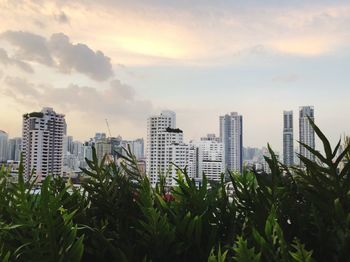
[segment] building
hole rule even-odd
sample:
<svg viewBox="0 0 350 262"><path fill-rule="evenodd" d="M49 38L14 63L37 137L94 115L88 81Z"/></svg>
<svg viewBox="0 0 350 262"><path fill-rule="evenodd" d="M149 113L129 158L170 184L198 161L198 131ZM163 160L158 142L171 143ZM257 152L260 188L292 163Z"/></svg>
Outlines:
<svg viewBox="0 0 350 262"><path fill-rule="evenodd" d="M101 140L105 140L107 138L105 133L95 133L94 142L97 142Z"/></svg>
<svg viewBox="0 0 350 262"><path fill-rule="evenodd" d="M37 178L40 183L47 175L55 175L62 176L63 158L63 138L65 134L66 124L64 115L56 113L52 108L44 107L41 112L36 112L28 113L23 115L22 143L22 147L24 170L24 175L28 178L32 171L35 178Z"/></svg>
<svg viewBox="0 0 350 262"><path fill-rule="evenodd" d="M21 147L22 139L17 137L18 138L15 138L9 139L8 146L8 160L16 161L20 161L21 153Z"/></svg>
<svg viewBox="0 0 350 262"><path fill-rule="evenodd" d="M161 114L149 117L147 121L147 140L146 163L146 169L152 185L155 186L158 181L159 183L159 174L167 176L166 182L168 186L175 185L176 169L173 164L183 169L191 162L191 156L193 156L193 149L188 145L183 142L183 131L177 128L176 127L176 114L171 111L162 111ZM194 168L188 168L190 173ZM192 173L188 174L192 177Z"/></svg>
<svg viewBox="0 0 350 262"><path fill-rule="evenodd" d="M179 167L182 170L187 169L187 173L189 177L193 177L192 170L191 168L188 168L189 164L190 154L190 146L184 143L171 143L166 149L166 160L165 167L167 167L167 171L166 169L164 170L166 175L167 175L166 180L166 184L169 186L174 186L177 184L175 179L177 178L177 171ZM170 130L166 131L169 132L173 132Z"/></svg>
<svg viewBox="0 0 350 262"><path fill-rule="evenodd" d="M242 173L243 161L243 123L242 116L235 112L230 113L220 117L220 140L223 144L224 150L224 167L229 170Z"/></svg>
<svg viewBox="0 0 350 262"><path fill-rule="evenodd" d="M110 142L109 144L106 139L99 139L95 144L96 154L98 161L102 161L102 160L106 155L106 163L109 162L113 162L112 159L113 158L111 154L111 150L112 150Z"/></svg>
<svg viewBox="0 0 350 262"><path fill-rule="evenodd" d="M310 123L308 118L309 118L313 121L315 120L314 113L314 107L312 106L304 106L299 108L299 141L304 144L305 144L314 149L315 149L315 132ZM300 155L301 155L313 161L315 160L315 156L308 151L305 147L300 144Z"/></svg>
<svg viewBox="0 0 350 262"><path fill-rule="evenodd" d="M139 138L141 139L131 140L129 141L123 140L121 144L122 147L128 150L128 147L130 147L131 153L135 156L137 160L140 160L144 158L144 142L143 138Z"/></svg>
<svg viewBox="0 0 350 262"><path fill-rule="evenodd" d="M283 114L283 162L286 166L290 166L294 165L294 147L293 126L293 111L284 111Z"/></svg>
<svg viewBox="0 0 350 262"><path fill-rule="evenodd" d="M208 134L206 137L202 137L199 141L192 141L190 144L197 148L196 153L196 159L197 165L195 178L202 180L203 173L209 180L216 181L220 181L222 172L225 172L224 161L223 148L223 144L218 137L213 134Z"/></svg>
<svg viewBox="0 0 350 262"><path fill-rule="evenodd" d="M0 163L2 162L6 162L8 159L8 134L4 131L0 130Z"/></svg>
<svg viewBox="0 0 350 262"><path fill-rule="evenodd" d="M122 152L122 147L121 149L122 141L122 137L120 136L116 137L109 137L107 138L107 142L111 144L111 152L110 152L114 159L117 159L117 155L118 153L121 154Z"/></svg>

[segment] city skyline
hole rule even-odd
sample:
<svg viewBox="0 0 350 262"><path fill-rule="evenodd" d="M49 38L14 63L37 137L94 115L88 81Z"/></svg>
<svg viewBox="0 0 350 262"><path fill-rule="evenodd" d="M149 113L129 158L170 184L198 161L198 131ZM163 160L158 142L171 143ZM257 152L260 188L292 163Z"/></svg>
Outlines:
<svg viewBox="0 0 350 262"><path fill-rule="evenodd" d="M350 3L346 1L264 1L264 5L257 1L203 1L199 4L195 1L107 1L44 1L32 2L20 1L0 1L0 110L7 113L0 116L0 128L13 137L21 136L21 117L24 112L36 111L47 105L67 115L68 133L81 141L91 137L94 130L108 133L105 124L105 117L109 120L113 136L123 135L126 139L146 137L145 119L150 115L166 109L177 111L178 125L184 130L186 142L209 133L219 133L217 117L228 112L238 111L244 116L244 142L245 146L262 147L269 142L274 149L282 152L281 130L283 126L280 120L283 110L297 110L300 105L313 105L317 110L317 123L328 136L334 145L342 134L350 134L350 124L342 119L350 119L350 106L348 102L350 76L345 70L350 67L350 52L348 44L350 40ZM194 119L202 125L199 130ZM299 126L296 117L293 126Z"/></svg>

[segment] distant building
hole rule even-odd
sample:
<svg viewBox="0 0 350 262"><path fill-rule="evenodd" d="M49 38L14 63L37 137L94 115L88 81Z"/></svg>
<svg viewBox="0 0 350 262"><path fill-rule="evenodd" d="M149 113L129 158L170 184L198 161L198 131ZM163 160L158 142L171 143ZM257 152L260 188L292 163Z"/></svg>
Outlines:
<svg viewBox="0 0 350 262"><path fill-rule="evenodd" d="M107 138L105 133L95 133L94 141L95 143L101 140L105 140Z"/></svg>
<svg viewBox="0 0 350 262"><path fill-rule="evenodd" d="M116 137L109 137L107 138L107 142L111 144L111 152L110 152L114 159L116 159L118 153L121 154L122 152L122 147L121 149L122 143L122 137L120 136Z"/></svg>
<svg viewBox="0 0 350 262"><path fill-rule="evenodd" d="M0 162L6 162L8 159L8 134L4 131L0 130Z"/></svg>
<svg viewBox="0 0 350 262"><path fill-rule="evenodd" d="M22 148L24 169L24 173L28 178L32 171L34 171L34 178L38 178L39 182L48 175L55 175L62 176L63 156L63 139L66 126L64 115L56 113L52 108L43 108L41 112L34 112L23 115L23 125Z"/></svg>
<svg viewBox="0 0 350 262"><path fill-rule="evenodd" d="M224 150L224 163L225 169L242 173L243 163L243 123L242 116L235 112L230 113L220 117L220 138L223 144Z"/></svg>
<svg viewBox="0 0 350 262"><path fill-rule="evenodd" d="M22 140L21 138L11 138L13 139L9 139L8 146L8 160L16 161L20 161L21 152L21 148Z"/></svg>
<svg viewBox="0 0 350 262"><path fill-rule="evenodd" d="M135 156L137 160L143 159L144 157L144 141L141 137L140 139L132 140L129 141L123 140L121 146L122 144L122 147L128 150L128 147L130 147L131 153Z"/></svg>
<svg viewBox="0 0 350 262"><path fill-rule="evenodd" d="M315 132L310 123L308 119L308 117L313 121L315 121L314 111L314 107L312 106L304 106L299 108L299 141L302 143L307 145L313 149L315 149ZM300 145L300 155L301 155L313 161L315 160L315 155L314 155L307 150L304 146Z"/></svg>
<svg viewBox="0 0 350 262"><path fill-rule="evenodd" d="M219 138L213 134L209 134L205 137L201 137L200 141L193 141L189 144L197 148L196 152L197 170L195 177L201 180L204 173L209 180L220 181L222 172L225 172L224 162L223 145Z"/></svg>
<svg viewBox="0 0 350 262"><path fill-rule="evenodd" d="M101 161L106 155L106 160L107 162L111 162L112 158L111 151L111 144L107 142L106 138L105 140L101 139L102 140L98 140L95 144L96 153L98 161Z"/></svg>
<svg viewBox="0 0 350 262"><path fill-rule="evenodd" d="M286 166L290 166L294 165L294 147L293 126L293 111L284 111L283 116L283 162Z"/></svg>

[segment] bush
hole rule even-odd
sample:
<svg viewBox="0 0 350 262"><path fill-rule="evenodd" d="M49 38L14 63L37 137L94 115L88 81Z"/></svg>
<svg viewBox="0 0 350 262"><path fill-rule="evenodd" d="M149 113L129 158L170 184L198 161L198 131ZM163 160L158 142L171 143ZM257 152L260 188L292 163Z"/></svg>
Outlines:
<svg viewBox="0 0 350 262"><path fill-rule="evenodd" d="M312 123L314 128L324 147L324 154L304 145L318 159L315 163L299 155L305 168L288 168L279 162L270 147L271 158L266 158L272 174L259 174L246 170L241 174L230 173L218 183L212 183L204 177L201 185L197 186L194 180L188 176L186 170L178 170L178 185L167 192L163 182L152 188L147 177L142 176L135 159L128 150L120 168L113 164L105 164L105 160L98 162L95 151L92 161L86 160L90 169L83 169L84 175L82 187L78 189L56 177L47 177L38 193L34 189L34 184L23 180L23 166L19 167L19 183L10 182L8 169L2 168L0 172L0 261L241 261L350 261L350 181L349 142L342 153L337 155L340 143L332 150L329 142L321 131ZM341 171L338 167L345 162Z"/></svg>

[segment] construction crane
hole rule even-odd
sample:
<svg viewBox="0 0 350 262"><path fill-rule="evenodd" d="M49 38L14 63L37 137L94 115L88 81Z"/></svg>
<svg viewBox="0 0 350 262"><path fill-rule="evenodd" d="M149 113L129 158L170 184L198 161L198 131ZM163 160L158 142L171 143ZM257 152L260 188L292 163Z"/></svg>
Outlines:
<svg viewBox="0 0 350 262"><path fill-rule="evenodd" d="M106 118L105 121L108 129L109 135L109 137L113 137L111 135L111 133L108 121Z"/></svg>

